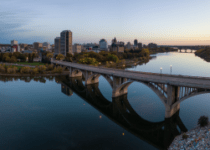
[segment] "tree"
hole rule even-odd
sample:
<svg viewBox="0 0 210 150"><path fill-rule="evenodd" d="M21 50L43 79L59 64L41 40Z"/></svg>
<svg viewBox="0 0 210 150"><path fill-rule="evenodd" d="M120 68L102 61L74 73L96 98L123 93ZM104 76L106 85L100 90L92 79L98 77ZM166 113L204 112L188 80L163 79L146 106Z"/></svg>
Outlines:
<svg viewBox="0 0 210 150"><path fill-rule="evenodd" d="M10 60L10 62L15 63L13 62L17 62L17 60L15 56L12 56Z"/></svg>
<svg viewBox="0 0 210 150"><path fill-rule="evenodd" d="M47 58L49 59L53 58L53 53L49 53L51 52L47 53Z"/></svg>
<svg viewBox="0 0 210 150"><path fill-rule="evenodd" d="M36 56L36 54L35 53L32 53L28 54L28 62L33 62L33 60Z"/></svg>
<svg viewBox="0 0 210 150"><path fill-rule="evenodd" d="M26 59L25 55L21 54L17 57L17 58L21 60L21 62L25 62L26 60Z"/></svg>
<svg viewBox="0 0 210 150"><path fill-rule="evenodd" d="M66 57L72 57L74 56L70 53L67 53Z"/></svg>
<svg viewBox="0 0 210 150"><path fill-rule="evenodd" d="M149 57L150 54L149 49L146 48L142 49L142 51L140 53L141 56L145 57Z"/></svg>
<svg viewBox="0 0 210 150"><path fill-rule="evenodd" d="M64 55L60 54L58 54L56 58L56 60L63 60L65 58Z"/></svg>
<svg viewBox="0 0 210 150"><path fill-rule="evenodd" d="M8 55L5 59L6 62L10 62L11 60L9 56Z"/></svg>

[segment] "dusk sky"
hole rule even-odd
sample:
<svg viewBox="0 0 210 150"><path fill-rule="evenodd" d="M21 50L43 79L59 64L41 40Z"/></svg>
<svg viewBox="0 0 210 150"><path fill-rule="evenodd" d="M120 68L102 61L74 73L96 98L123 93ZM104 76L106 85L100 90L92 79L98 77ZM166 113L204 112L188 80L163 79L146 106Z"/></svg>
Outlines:
<svg viewBox="0 0 210 150"><path fill-rule="evenodd" d="M71 30L73 33L73 43L98 43L100 39L105 38L110 45L112 38L116 37L118 41L131 42L136 39L144 44L152 42L162 45L210 45L210 0L126 0L44 0L0 0L0 43L10 43L10 41L14 39L21 43L46 42L54 43L54 38L60 36L60 32L63 30Z"/></svg>

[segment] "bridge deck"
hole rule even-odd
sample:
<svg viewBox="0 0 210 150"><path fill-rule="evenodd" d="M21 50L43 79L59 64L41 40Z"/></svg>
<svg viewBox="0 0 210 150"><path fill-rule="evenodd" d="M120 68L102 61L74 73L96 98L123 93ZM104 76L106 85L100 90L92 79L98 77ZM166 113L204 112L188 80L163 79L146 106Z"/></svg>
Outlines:
<svg viewBox="0 0 210 150"><path fill-rule="evenodd" d="M190 76L176 75L162 74L145 72L133 71L126 70L114 69L107 68L97 67L86 65L74 63L60 61L52 60L51 63L52 63L65 66L67 67L71 67L76 68L80 70L92 71L93 72L105 75L108 75L120 77L127 78L134 81L142 81L160 83L169 84L177 86L190 87L201 88L210 89L210 78L208 77L202 77Z"/></svg>

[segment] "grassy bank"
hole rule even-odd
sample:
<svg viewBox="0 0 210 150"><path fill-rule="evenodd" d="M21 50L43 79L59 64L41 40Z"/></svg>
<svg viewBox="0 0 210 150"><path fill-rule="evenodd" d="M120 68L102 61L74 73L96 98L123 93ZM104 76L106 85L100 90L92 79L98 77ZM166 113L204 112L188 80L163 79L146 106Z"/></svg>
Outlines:
<svg viewBox="0 0 210 150"><path fill-rule="evenodd" d="M15 62L15 63L23 65L29 65L33 66L46 65L44 63L38 62L30 62L32 63L26 62Z"/></svg>

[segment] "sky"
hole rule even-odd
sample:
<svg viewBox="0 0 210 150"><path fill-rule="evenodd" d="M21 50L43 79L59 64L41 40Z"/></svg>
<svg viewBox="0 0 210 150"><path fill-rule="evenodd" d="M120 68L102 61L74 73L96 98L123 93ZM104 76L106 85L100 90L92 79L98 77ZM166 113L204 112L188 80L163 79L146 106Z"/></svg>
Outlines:
<svg viewBox="0 0 210 150"><path fill-rule="evenodd" d="M210 45L210 9L210 0L31 0L0 0L0 43L9 44L14 39L21 43L31 44L34 42L47 42L54 43L54 38L59 37L62 30L71 30L73 34L73 43L98 43L100 39L105 38L110 45L112 39L116 37L117 41L132 42L136 39L144 44L147 44L151 42L156 43L159 45Z"/></svg>

